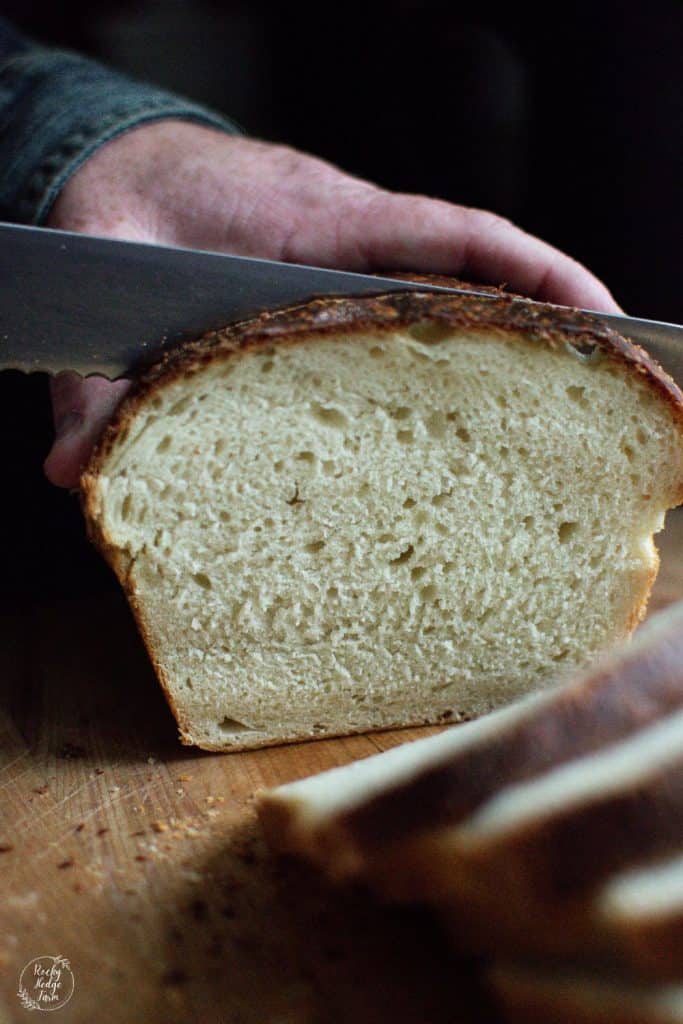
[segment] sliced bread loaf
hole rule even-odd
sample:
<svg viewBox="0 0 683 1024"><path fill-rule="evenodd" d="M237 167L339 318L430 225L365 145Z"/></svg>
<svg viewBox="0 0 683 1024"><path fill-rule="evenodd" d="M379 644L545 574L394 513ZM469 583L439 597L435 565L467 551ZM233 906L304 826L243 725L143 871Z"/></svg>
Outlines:
<svg viewBox="0 0 683 1024"><path fill-rule="evenodd" d="M425 293L403 293L373 298L320 300L232 327L174 353L143 379L124 402L81 479L88 528L121 579L185 742L219 750L475 716L547 683L560 669L586 662L599 650L627 636L642 615L658 562L651 536L683 495L683 395L645 353L599 323L579 314L508 297L473 299Z"/></svg>

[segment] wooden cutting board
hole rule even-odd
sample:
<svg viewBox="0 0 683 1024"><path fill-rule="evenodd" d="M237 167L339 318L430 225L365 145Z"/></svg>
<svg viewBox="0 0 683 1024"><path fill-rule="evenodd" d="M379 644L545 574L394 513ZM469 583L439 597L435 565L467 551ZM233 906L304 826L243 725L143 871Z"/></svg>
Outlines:
<svg viewBox="0 0 683 1024"><path fill-rule="evenodd" d="M69 961L60 978L59 1000L74 986L68 1003L55 1012L55 1021L164 1024L197 1020L205 1024L453 1024L496 1020L478 985L474 966L455 960L433 921L419 911L380 908L357 890L335 890L302 865L269 857L254 826L253 797L257 790L372 754L436 729L405 730L228 755L211 755L182 747L122 596L111 592L94 601L73 601L2 617L0 659L0 1022L30 1019L17 994L21 972L34 958L61 955ZM651 609L683 597L683 514L674 513L660 539L662 567Z"/></svg>

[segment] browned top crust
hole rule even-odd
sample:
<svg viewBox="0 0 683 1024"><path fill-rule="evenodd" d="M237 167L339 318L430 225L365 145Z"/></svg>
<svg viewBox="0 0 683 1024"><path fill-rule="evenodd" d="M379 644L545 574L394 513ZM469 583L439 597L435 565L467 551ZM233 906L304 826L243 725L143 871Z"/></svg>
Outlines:
<svg viewBox="0 0 683 1024"><path fill-rule="evenodd" d="M163 385L183 376L190 376L216 358L276 344L293 344L308 338L363 332L382 333L423 323L439 326L511 336L521 333L538 343L557 350L567 345L588 356L597 349L606 357L629 368L647 382L668 402L683 426L683 394L674 382L646 351L620 335L597 317L573 309L544 304L491 289L492 297L479 298L435 292L407 291L367 297L319 298L305 304L268 312L208 334L170 352L140 377L106 429L83 475L81 486L85 488L86 478L96 475L114 443L145 399ZM427 275L401 274L401 278L422 279L434 284L463 285L453 279Z"/></svg>

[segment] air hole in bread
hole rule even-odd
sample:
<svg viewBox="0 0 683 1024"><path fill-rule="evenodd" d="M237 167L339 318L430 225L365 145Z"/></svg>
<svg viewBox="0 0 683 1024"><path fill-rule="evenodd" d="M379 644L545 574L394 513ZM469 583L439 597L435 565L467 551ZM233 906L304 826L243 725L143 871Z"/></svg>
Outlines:
<svg viewBox="0 0 683 1024"><path fill-rule="evenodd" d="M390 410L390 414L394 419L399 420L405 420L411 417L412 411L409 407L399 407L393 410Z"/></svg>
<svg viewBox="0 0 683 1024"><path fill-rule="evenodd" d="M193 400L193 395L189 394L182 397L175 402L169 409L167 415L172 416L177 416L181 414L186 410Z"/></svg>
<svg viewBox="0 0 683 1024"><path fill-rule="evenodd" d="M575 403L585 407L587 403L585 395L585 387L574 385L570 385L566 388L566 392L569 398Z"/></svg>
<svg viewBox="0 0 683 1024"><path fill-rule="evenodd" d="M326 406L314 401L311 405L311 415L321 423L327 427L342 430L346 429L349 425L349 421L346 415L340 410L331 406Z"/></svg>
<svg viewBox="0 0 683 1024"><path fill-rule="evenodd" d="M399 430L396 436L399 443L407 445L412 445L414 441L414 433L410 430Z"/></svg>
<svg viewBox="0 0 683 1024"><path fill-rule="evenodd" d="M407 563L413 556L414 552L414 545L409 545L394 559L390 560L389 564L395 566Z"/></svg>
<svg viewBox="0 0 683 1024"><path fill-rule="evenodd" d="M594 343L579 337L575 340L565 341L565 346L567 351L583 362L596 362L600 359L601 351L599 347Z"/></svg>
<svg viewBox="0 0 683 1024"><path fill-rule="evenodd" d="M235 719L225 716L218 724L221 729L227 732L233 733L247 731L254 731L251 727Z"/></svg>
<svg viewBox="0 0 683 1024"><path fill-rule="evenodd" d="M578 523L574 521L563 521L558 528L558 539L561 544L567 544L574 536L578 529Z"/></svg>
<svg viewBox="0 0 683 1024"><path fill-rule="evenodd" d="M436 344L444 339L449 330L448 326L437 323L426 322L413 325L409 330L410 336L421 343L429 345Z"/></svg>

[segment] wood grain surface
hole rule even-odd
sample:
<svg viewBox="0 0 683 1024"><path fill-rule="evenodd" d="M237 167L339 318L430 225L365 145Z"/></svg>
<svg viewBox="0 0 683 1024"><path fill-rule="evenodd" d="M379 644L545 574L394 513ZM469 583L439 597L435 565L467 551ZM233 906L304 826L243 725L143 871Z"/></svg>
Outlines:
<svg viewBox="0 0 683 1024"><path fill-rule="evenodd" d="M251 1024L472 1024L496 1021L477 982L476 965L455 960L435 923L419 910L382 908L356 889L333 889L305 866L268 857L255 825L253 803L256 790L356 759L436 730L405 730L227 755L206 754L182 747L122 597L112 592L94 600L70 601L2 616L0 655L0 1023L44 1018L22 1006L17 994L22 968L37 956L66 956L75 982L72 998L49 1019L61 1022ZM672 513L659 542L663 563L650 609L683 597L683 514Z"/></svg>

